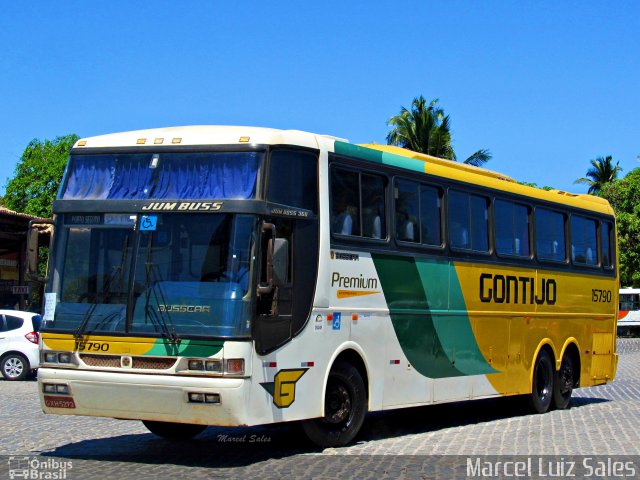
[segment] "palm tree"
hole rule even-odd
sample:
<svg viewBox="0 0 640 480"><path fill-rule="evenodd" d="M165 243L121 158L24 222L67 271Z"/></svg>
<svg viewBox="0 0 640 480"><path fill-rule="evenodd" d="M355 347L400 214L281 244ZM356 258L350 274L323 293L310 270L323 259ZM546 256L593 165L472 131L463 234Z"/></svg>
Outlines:
<svg viewBox="0 0 640 480"><path fill-rule="evenodd" d="M614 167L611 155L590 160L592 167L587 171L586 176L578 179L574 181L574 184L585 184L589 185L588 193L597 195L605 184L615 181L617 179L618 173L622 171L622 167L619 166L619 162L616 162Z"/></svg>
<svg viewBox="0 0 640 480"><path fill-rule="evenodd" d="M430 155L451 160L457 161L456 155L452 146L449 115L445 115L443 109L437 106L438 99L434 99L427 105L425 98L421 95L413 100L411 110L402 107L399 115L393 116L388 120L387 125L393 127L387 136L387 143ZM493 157L488 149L480 149L463 162L475 166L482 166Z"/></svg>

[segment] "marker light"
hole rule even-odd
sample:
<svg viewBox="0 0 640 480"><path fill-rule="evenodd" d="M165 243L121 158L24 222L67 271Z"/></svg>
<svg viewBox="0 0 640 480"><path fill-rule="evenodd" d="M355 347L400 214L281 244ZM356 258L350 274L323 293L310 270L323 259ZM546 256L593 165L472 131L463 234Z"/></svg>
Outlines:
<svg viewBox="0 0 640 480"><path fill-rule="evenodd" d="M226 359L226 368L225 373L232 375L244 375L244 359L240 358L241 359Z"/></svg>

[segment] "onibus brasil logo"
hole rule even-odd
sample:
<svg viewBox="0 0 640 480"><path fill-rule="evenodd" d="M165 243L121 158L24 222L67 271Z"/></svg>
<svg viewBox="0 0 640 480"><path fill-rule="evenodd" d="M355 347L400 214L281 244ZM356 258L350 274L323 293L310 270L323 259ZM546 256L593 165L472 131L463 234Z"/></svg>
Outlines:
<svg viewBox="0 0 640 480"><path fill-rule="evenodd" d="M10 456L8 460L9 470L9 476L10 480L17 479L50 480L63 480L68 478L66 473L73 468L71 461L63 461L58 459L52 458L43 459L38 457L20 456Z"/></svg>

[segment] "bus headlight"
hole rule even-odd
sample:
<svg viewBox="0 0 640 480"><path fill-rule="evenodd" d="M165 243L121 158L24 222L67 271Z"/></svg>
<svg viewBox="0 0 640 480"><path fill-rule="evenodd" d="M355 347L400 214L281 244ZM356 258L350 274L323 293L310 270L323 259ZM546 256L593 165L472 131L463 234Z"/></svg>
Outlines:
<svg viewBox="0 0 640 480"><path fill-rule="evenodd" d="M188 361L188 369L194 371L204 371L205 369L205 365L203 360L195 359L191 359L189 360Z"/></svg>
<svg viewBox="0 0 640 480"><path fill-rule="evenodd" d="M45 351L41 353L41 357L42 363L47 364L54 364L68 366L75 366L77 363L74 356L75 355L71 352L49 351Z"/></svg>
<svg viewBox="0 0 640 480"><path fill-rule="evenodd" d="M183 373L192 374L206 374L216 376L243 376L245 373L245 361L243 358L227 359L204 359L188 358L186 360L187 368L182 370Z"/></svg>

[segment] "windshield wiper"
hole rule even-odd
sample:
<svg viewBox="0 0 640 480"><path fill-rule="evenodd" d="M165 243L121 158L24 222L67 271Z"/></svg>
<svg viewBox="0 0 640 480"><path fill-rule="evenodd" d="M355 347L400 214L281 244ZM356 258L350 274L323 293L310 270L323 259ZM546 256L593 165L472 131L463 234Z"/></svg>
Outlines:
<svg viewBox="0 0 640 480"><path fill-rule="evenodd" d="M78 339L87 333L86 329L89 322L99 303L97 300L98 294L96 293L95 299L85 314L82 321L74 333L74 338ZM120 274L121 266L115 266L112 273L105 284L103 295L103 302L108 296L112 285L115 278ZM105 318L94 327L94 329L101 325L107 319ZM106 317L110 320L114 317L108 316Z"/></svg>
<svg viewBox="0 0 640 480"><path fill-rule="evenodd" d="M169 313L160 309L160 305L166 305L166 301L161 284L163 280L159 272L158 266L153 264L152 253L152 233L150 233L147 249L147 260L145 263L145 289L146 295L144 312L155 325L160 327L163 337L168 339L173 344L179 345L181 341L180 337L175 331L173 322ZM158 307L157 312L150 304L151 290L153 287L154 301ZM169 324L168 324L162 313L166 314ZM152 281L154 285L151 287Z"/></svg>
<svg viewBox="0 0 640 480"><path fill-rule="evenodd" d="M120 277L125 267L127 255L127 249L129 238L128 234L124 237L120 265L114 266L112 268L113 270L104 286L102 297L102 303L106 303L109 298L112 286L115 282L116 278ZM79 339L87 333L86 329L89 322L98 305L98 296L97 292L94 301L85 314L82 321L74 333L74 338ZM95 326L94 330L114 319L114 314L108 315Z"/></svg>

